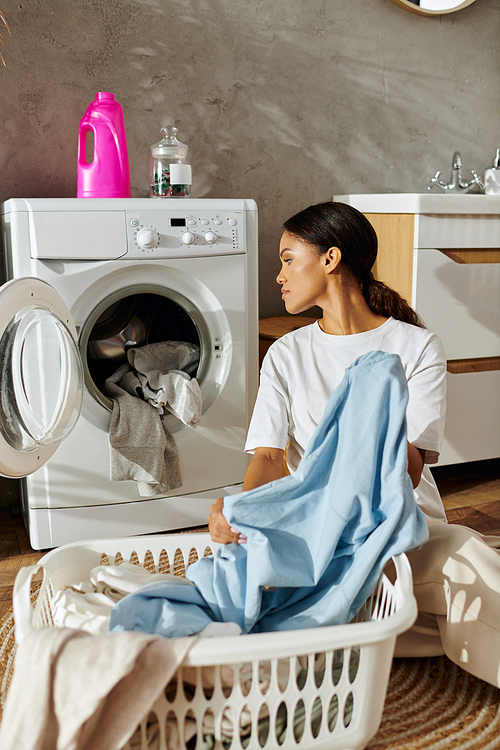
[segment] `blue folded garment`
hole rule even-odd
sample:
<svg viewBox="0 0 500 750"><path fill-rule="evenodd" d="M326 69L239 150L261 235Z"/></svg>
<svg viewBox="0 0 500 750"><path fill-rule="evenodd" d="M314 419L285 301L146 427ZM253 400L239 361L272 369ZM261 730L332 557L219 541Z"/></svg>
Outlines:
<svg viewBox="0 0 500 750"><path fill-rule="evenodd" d="M406 379L399 356L382 352L370 352L354 362L329 400L324 414L295 474L224 500L224 515L231 525L247 536L247 545L222 545L212 557L203 558L190 566L186 575L197 587L180 587L166 583L152 583L120 601L111 612L110 633L125 629L173 637L194 634L213 621L236 622L244 633L292 629L350 622L372 591L386 562L393 555L419 547L429 538L425 516L414 501L412 485L407 471L406 410L408 395Z"/></svg>

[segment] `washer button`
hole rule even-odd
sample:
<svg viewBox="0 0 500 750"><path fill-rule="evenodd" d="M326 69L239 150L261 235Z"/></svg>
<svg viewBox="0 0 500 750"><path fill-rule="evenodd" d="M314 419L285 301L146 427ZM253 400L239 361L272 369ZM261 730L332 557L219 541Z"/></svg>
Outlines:
<svg viewBox="0 0 500 750"><path fill-rule="evenodd" d="M188 225L191 226L196 226L197 223L196 220L192 219L189 219L187 222Z"/></svg>
<svg viewBox="0 0 500 750"><path fill-rule="evenodd" d="M208 231L210 232L205 233L204 240L205 238L206 243L211 245L216 243L218 238L216 234L212 232Z"/></svg>
<svg viewBox="0 0 500 750"><path fill-rule="evenodd" d="M223 221L219 219L215 219L213 223L216 225L222 225Z"/></svg>
<svg viewBox="0 0 500 750"><path fill-rule="evenodd" d="M184 232L182 236L182 240L183 244L188 245L190 245L194 244L195 240L195 236L190 232Z"/></svg>
<svg viewBox="0 0 500 750"><path fill-rule="evenodd" d="M137 238L137 243L139 247L143 249L150 250L158 246L159 242L159 236L157 232L153 229L148 228L144 228L139 231Z"/></svg>
<svg viewBox="0 0 500 750"><path fill-rule="evenodd" d="M228 221L228 222L230 226L234 226L238 223L236 219L232 218L231 217Z"/></svg>
<svg viewBox="0 0 500 750"><path fill-rule="evenodd" d="M139 224L139 220L137 219L131 219L130 221L130 225L133 227L137 227Z"/></svg>
<svg viewBox="0 0 500 750"><path fill-rule="evenodd" d="M204 225L209 225L209 221L207 219L203 219L202 221L201 219L201 224Z"/></svg>

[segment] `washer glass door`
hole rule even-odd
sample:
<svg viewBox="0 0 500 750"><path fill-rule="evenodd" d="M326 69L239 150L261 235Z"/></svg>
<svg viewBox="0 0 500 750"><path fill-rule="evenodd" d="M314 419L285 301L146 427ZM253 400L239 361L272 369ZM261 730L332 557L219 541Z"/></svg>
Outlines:
<svg viewBox="0 0 500 750"><path fill-rule="evenodd" d="M36 279L18 279L0 288L0 474L12 477L26 476L43 465L72 430L81 412L83 395L83 382L82 365L72 328L74 328L69 311L60 297L52 287Z"/></svg>

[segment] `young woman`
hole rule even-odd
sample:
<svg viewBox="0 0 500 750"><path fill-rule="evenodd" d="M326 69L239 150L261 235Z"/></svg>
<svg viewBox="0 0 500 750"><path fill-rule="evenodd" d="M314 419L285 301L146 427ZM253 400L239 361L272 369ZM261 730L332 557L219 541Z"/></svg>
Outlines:
<svg viewBox="0 0 500 750"><path fill-rule="evenodd" d="M309 207L285 222L280 247L281 269L277 279L287 311L296 315L318 305L324 313L319 321L282 337L271 346L262 364L260 387L244 450L254 454L245 477L244 490L255 488L282 476L284 451L290 472L296 469L333 390L340 384L346 368L360 356L374 350L398 354L405 370L409 393L407 412L408 466L416 500L428 518L430 538L421 550L409 554L420 615L417 625L398 641L397 656L446 654L470 672L500 687L500 555L494 547L500 547L500 537L483 537L463 527L447 525L443 505L428 465L438 461L444 426L446 391L446 357L438 337L427 331L417 315L398 294L373 277L371 270L377 254L377 235L364 215L348 205L330 202ZM212 506L208 525L213 540L222 543L245 542L236 529L230 528L223 514L223 498Z"/></svg>

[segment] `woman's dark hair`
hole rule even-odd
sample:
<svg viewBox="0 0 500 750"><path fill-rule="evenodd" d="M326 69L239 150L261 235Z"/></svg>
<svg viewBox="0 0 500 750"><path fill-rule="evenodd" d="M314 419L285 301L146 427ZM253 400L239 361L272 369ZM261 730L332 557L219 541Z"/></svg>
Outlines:
<svg viewBox="0 0 500 750"><path fill-rule="evenodd" d="M326 202L308 207L287 220L283 226L284 230L299 239L312 245L322 254L332 247L337 247L341 252L342 262L358 282L369 307L374 312L385 317L390 317L420 327L425 327L418 315L401 295L380 281L375 279L371 270L377 257L378 245L377 235L373 227L363 214L349 205L337 202Z"/></svg>

